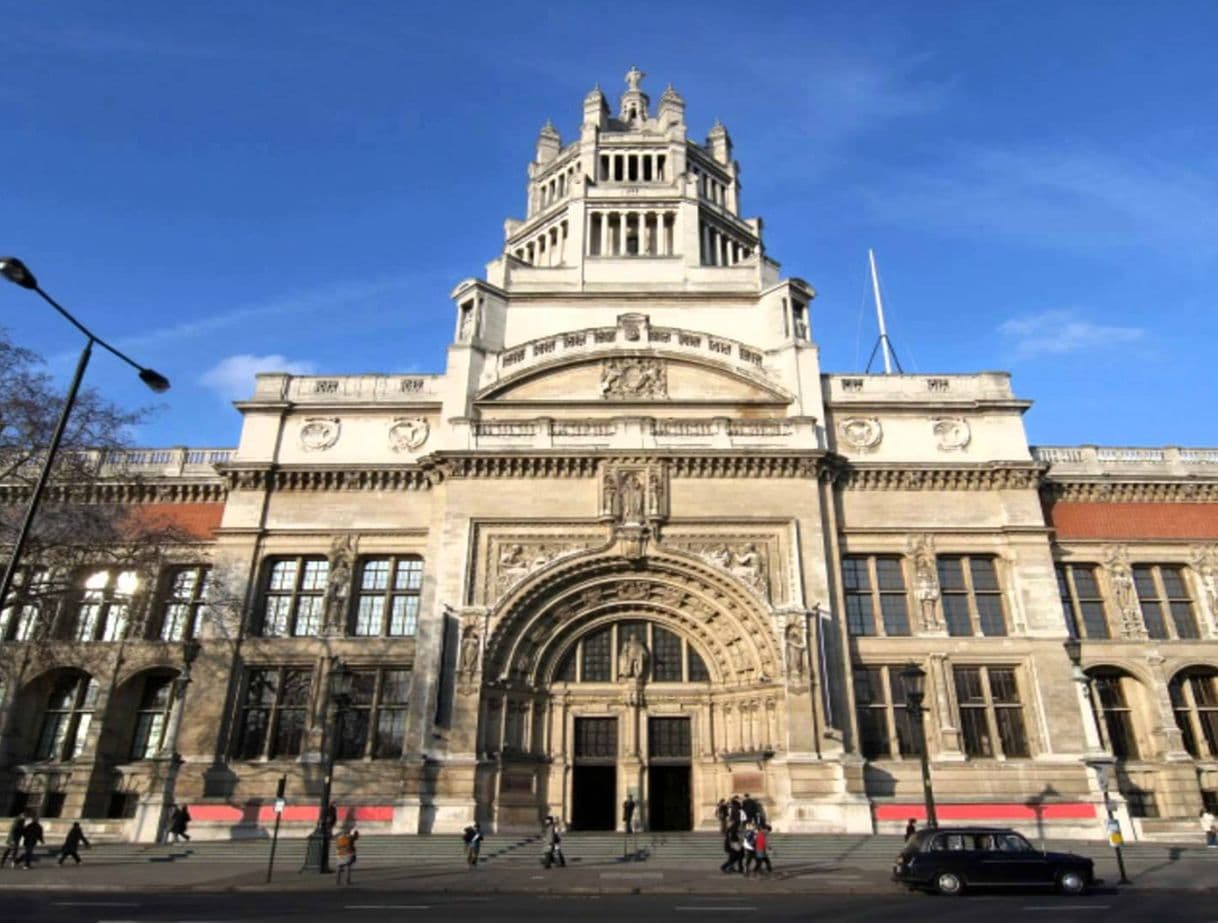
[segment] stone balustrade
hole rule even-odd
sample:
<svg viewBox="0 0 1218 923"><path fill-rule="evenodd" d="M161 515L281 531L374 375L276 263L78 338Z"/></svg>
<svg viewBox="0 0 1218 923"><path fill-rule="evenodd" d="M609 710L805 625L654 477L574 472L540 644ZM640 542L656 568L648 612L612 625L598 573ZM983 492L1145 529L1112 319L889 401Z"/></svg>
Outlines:
<svg viewBox="0 0 1218 923"><path fill-rule="evenodd" d="M1034 459L1050 465L1049 475L1101 475L1110 474L1151 475L1178 477L1199 476L1218 477L1218 448L1148 447L1119 447L1084 445L1080 446L1035 446L1031 449Z"/></svg>
<svg viewBox="0 0 1218 923"><path fill-rule="evenodd" d="M231 448L200 448L175 447L158 449L140 448L103 451L94 450L85 453L99 465L100 473L106 476L113 476L125 473L143 476L170 477L181 476L195 476L215 474L215 466L229 461L236 450Z"/></svg>
<svg viewBox="0 0 1218 923"><path fill-rule="evenodd" d="M408 403L417 400L438 401L443 375L401 375L301 376L274 373L258 375L253 401L288 401L299 404L368 403L382 404Z"/></svg>
<svg viewBox="0 0 1218 923"><path fill-rule="evenodd" d="M945 374L937 375L885 374L859 375L834 374L823 376L825 397L828 403L846 405L853 403L899 402L918 403L984 401L1013 401L1009 374L1000 372L983 372L974 374Z"/></svg>

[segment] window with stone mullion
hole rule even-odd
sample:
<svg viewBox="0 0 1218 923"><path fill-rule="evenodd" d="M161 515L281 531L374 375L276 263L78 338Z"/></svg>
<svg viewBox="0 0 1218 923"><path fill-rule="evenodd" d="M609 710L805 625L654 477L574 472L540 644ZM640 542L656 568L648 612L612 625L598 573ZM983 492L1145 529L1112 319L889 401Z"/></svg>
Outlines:
<svg viewBox="0 0 1218 923"><path fill-rule="evenodd" d="M842 567L848 631L852 636L871 636L879 634L881 626L877 626L875 615L879 614L883 634L887 636L904 636L909 634L908 602L901 559L893 556L853 555L842 558Z"/></svg>
<svg viewBox="0 0 1218 923"><path fill-rule="evenodd" d="M943 555L936 560L945 622L950 636L1005 636L1007 632L1001 591L993 558L988 556L964 555Z"/></svg>
<svg viewBox="0 0 1218 923"><path fill-rule="evenodd" d="M1191 596L1187 586L1182 568L1172 565L1138 564L1133 566L1132 571L1143 620L1148 636L1154 640L1179 639L1195 639L1199 637L1199 630Z"/></svg>
<svg viewBox="0 0 1218 923"><path fill-rule="evenodd" d="M31 572L23 568L16 573L10 598L14 602L0 611L0 641L27 641L33 639L42 623L43 597L49 588L51 579L49 571L44 568L36 568Z"/></svg>
<svg viewBox="0 0 1218 923"><path fill-rule="evenodd" d="M267 637L310 636L318 634L321 626L321 618L328 575L329 562L323 556L272 559L269 565L263 604L262 635Z"/></svg>
<svg viewBox="0 0 1218 923"><path fill-rule="evenodd" d="M211 568L205 566L191 565L172 568L165 582L166 589L161 612L159 635L160 640L175 642L195 637L198 630L199 613L205 603Z"/></svg>
<svg viewBox="0 0 1218 923"><path fill-rule="evenodd" d="M955 667L954 676L965 754L973 758L1027 758L1030 754L1015 669L1002 667Z"/></svg>
<svg viewBox="0 0 1218 923"><path fill-rule="evenodd" d="M1194 670L1177 674L1168 685L1175 718L1183 737L1186 750L1194 757L1200 759L1218 759L1218 673Z"/></svg>
<svg viewBox="0 0 1218 923"><path fill-rule="evenodd" d="M44 713L42 726L34 758L58 761L72 760L83 748L91 722L98 689L97 682L85 674L74 674L60 678L53 687Z"/></svg>
<svg viewBox="0 0 1218 923"><path fill-rule="evenodd" d="M1067 626L1073 636L1091 639L1109 639L1111 635L1105 603L1096 577L1097 567L1093 564L1057 564L1056 572L1063 608L1067 617Z"/></svg>
<svg viewBox="0 0 1218 923"><path fill-rule="evenodd" d="M918 750L906 704L905 688L897 667L856 665L853 669L856 709L859 726L859 750L867 759L885 759L897 756L903 758L917 756Z"/></svg>
<svg viewBox="0 0 1218 923"><path fill-rule="evenodd" d="M302 748L304 731L311 694L312 674L310 670L285 667L263 667L251 670L248 676L240 721L233 747L235 759L248 760L299 756Z"/></svg>
<svg viewBox="0 0 1218 923"><path fill-rule="evenodd" d="M355 636L412 636L416 633L422 573L422 559L416 556L398 557L387 556L365 559L362 563L352 631Z"/></svg>
<svg viewBox="0 0 1218 923"><path fill-rule="evenodd" d="M1098 672L1092 674L1093 707L1098 722L1105 731L1108 745L1114 756L1120 759L1138 759L1140 755L1133 723L1132 711L1127 700L1124 687L1125 677L1117 672Z"/></svg>
<svg viewBox="0 0 1218 923"><path fill-rule="evenodd" d="M166 677L154 677L145 680L138 709L130 756L134 760L152 759L160 751L172 701L173 679Z"/></svg>

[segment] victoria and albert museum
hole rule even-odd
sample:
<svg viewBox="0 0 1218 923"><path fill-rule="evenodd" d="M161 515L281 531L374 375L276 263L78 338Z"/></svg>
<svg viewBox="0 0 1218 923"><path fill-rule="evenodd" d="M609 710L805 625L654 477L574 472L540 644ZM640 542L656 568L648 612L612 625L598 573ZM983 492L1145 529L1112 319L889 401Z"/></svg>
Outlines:
<svg viewBox="0 0 1218 923"><path fill-rule="evenodd" d="M197 837L262 836L273 821L277 783L285 777L284 832L301 836L313 826L329 761L335 802L367 832L452 833L477 820L489 831L533 830L549 814L580 830L620 830L622 800L633 796L645 830L716 830L719 799L750 792L780 832L892 832L923 813L923 744L940 820L1040 824L1064 836L1103 837L1107 798L1129 839L1194 830L1202 806L1218 811L1218 449L1029 446L1022 417L1031 404L1005 374L829 374L822 372L813 284L784 272L763 239L761 219L740 212L740 168L724 124L695 139L685 123L685 100L670 86L653 100L632 68L616 102L596 88L583 99L579 130L567 138L547 122L529 160L523 217L506 220L502 253L451 290L451 343L431 374L261 375L244 401L236 447L130 451L117 478L139 475L124 501L176 521L184 535L153 582L105 565L79 574L77 592L51 607L15 595L0 617L0 808L74 821L112 839L153 840L169 801L189 805Z"/></svg>

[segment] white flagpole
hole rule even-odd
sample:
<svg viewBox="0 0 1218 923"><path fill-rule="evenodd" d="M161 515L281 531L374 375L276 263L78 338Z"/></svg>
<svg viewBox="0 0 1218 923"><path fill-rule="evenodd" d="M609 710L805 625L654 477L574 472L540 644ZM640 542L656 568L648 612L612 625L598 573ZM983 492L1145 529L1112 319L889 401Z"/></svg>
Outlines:
<svg viewBox="0 0 1218 923"><path fill-rule="evenodd" d="M869 260L872 283L877 313L880 338L884 364L885 374L891 374L892 370L889 343L886 328L881 292L878 280L878 276L874 251L869 247Z"/></svg>

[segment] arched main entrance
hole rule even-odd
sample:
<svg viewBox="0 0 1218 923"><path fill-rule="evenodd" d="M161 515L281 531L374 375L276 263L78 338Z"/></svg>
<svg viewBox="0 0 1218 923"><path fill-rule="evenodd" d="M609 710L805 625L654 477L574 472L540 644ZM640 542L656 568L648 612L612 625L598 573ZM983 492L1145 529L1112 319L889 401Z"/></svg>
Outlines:
<svg viewBox="0 0 1218 923"><path fill-rule="evenodd" d="M593 554L543 573L503 601L494 617L484 656L479 719L479 747L488 768L479 795L492 803L491 815L499 826L527 826L552 813L579 829L622 829L622 803L630 796L637 802L636 825L658 830L685 830L714 824L715 801L731 790L725 755L783 750L777 644L768 617L756 597L731 577L680 553L661 553L639 561Z"/></svg>

